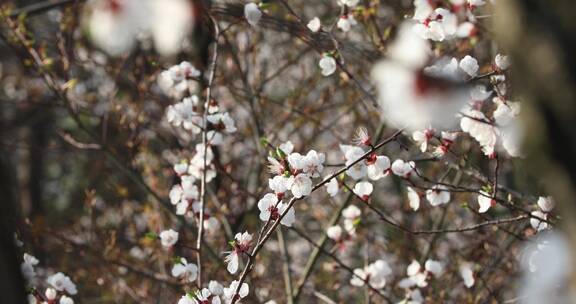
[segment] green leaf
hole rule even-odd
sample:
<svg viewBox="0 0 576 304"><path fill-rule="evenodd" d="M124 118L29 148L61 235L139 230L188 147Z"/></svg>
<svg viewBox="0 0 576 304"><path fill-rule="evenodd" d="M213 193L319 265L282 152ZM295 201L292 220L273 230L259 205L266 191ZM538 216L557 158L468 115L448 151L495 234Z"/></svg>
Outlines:
<svg viewBox="0 0 576 304"><path fill-rule="evenodd" d="M154 239L153 240L160 238L159 237L156 233L152 232L147 232L149 233L146 233L145 237L150 239Z"/></svg>
<svg viewBox="0 0 576 304"><path fill-rule="evenodd" d="M260 144L264 146L267 146L269 143L270 142L266 139L268 138L262 137L260 139Z"/></svg>

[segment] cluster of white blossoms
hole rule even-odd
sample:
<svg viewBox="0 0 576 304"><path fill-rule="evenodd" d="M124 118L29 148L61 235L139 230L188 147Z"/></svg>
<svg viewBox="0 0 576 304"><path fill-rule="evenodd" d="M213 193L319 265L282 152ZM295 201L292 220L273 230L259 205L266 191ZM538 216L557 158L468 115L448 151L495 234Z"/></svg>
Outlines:
<svg viewBox="0 0 576 304"><path fill-rule="evenodd" d="M234 293L238 286L238 281L234 281L227 287L225 287L217 281L211 280L207 287L198 290L194 293L189 293L183 296L179 299L178 304L200 304L209 303L214 304L227 303L231 303L234 297ZM232 273L237 272L239 255L243 253L247 253L251 245L252 236L246 232L237 234L234 241L230 243L234 248L232 252L226 257L225 261L228 265L227 270ZM198 276L198 267L195 263L190 263L184 258L178 258L177 262L173 266L171 272L172 276L180 279L185 283L191 283L195 281ZM178 242L179 234L175 231L171 229L160 232L159 238L163 247L167 248L171 248ZM247 296L249 292L249 287L247 283L243 283L236 297L243 298Z"/></svg>
<svg viewBox="0 0 576 304"><path fill-rule="evenodd" d="M360 159L367 153L362 147L368 147L372 146L371 138L365 128L360 128L356 131L356 135L354 141L356 145L340 145L340 149L343 154L346 166L352 166L346 171L346 175L355 180L360 180L367 177L371 180L376 181L386 176L391 172L399 176L404 177L408 176L412 170L412 167L407 168L414 163L406 163L402 160L397 160L391 164L390 159L384 155L377 155L376 153L372 153L362 161L357 161ZM371 192L370 188L366 186L360 186L364 188L363 192L367 191Z"/></svg>
<svg viewBox="0 0 576 304"><path fill-rule="evenodd" d="M336 244L336 248L340 251L342 251L347 248L347 244L355 238L356 234L356 230L361 220L361 211L357 206L351 205L346 208L342 211L342 215L343 221L342 225L335 225L327 228L326 233L327 237L333 240Z"/></svg>
<svg viewBox="0 0 576 304"><path fill-rule="evenodd" d="M361 210L357 207L353 205L351 205L343 210L342 213L344 230L349 234L351 235L355 235L356 231L356 229L360 223L361 217Z"/></svg>
<svg viewBox="0 0 576 304"><path fill-rule="evenodd" d="M378 289L384 288L386 284L386 278L393 273L387 262L383 260L378 260L362 268L354 269L354 276L351 278L350 283L351 285L359 287L363 286L367 283L372 287Z"/></svg>
<svg viewBox="0 0 576 304"><path fill-rule="evenodd" d="M176 214L192 218L200 222L200 195L198 187L196 183L200 181L204 177L207 184L216 177L216 170L212 162L214 157L212 150L209 146L207 148L202 144L197 144L195 150L197 151L188 163L184 160L179 163L174 165L173 169L180 180L180 183L173 186L170 191L169 195L171 204L176 205ZM220 224L216 218L211 216L206 212L202 221L205 228L209 231L214 231L218 229Z"/></svg>
<svg viewBox="0 0 576 304"><path fill-rule="evenodd" d="M158 77L158 84L165 94L176 99L181 99L181 102L169 106L166 110L166 117L168 122L173 126L177 128L182 128L192 134L199 134L206 128L207 145L213 146L222 144L223 134L236 132L235 120L227 112L221 110L217 102L213 99L203 104L197 95L192 95L182 98L185 95L191 94L195 83L202 74L188 62L184 61L160 73ZM204 109L207 109L206 126L204 126L203 114Z"/></svg>
<svg viewBox="0 0 576 304"><path fill-rule="evenodd" d="M498 54L494 61L494 71L497 75L492 76L493 90L488 90L482 85L471 86L466 83L478 76L480 65L474 57L467 55L460 60L446 57L438 59L431 65L426 66L430 60L431 52L429 44L424 40L416 36L412 28L405 25L400 28L397 40L390 46L388 58L377 65L372 74L378 88L382 115L386 121L398 128L406 128L413 132L413 139L419 144L423 152L427 150L428 141L438 133L442 134L441 143L433 153L438 156L443 156L458 133L442 131L454 128L460 116L460 129L478 141L484 154L491 157L495 156L496 148L500 147L512 157L522 156L520 144L523 133L518 120L521 104L505 100L506 88L504 82L506 78L504 74L498 74L509 68L510 64L506 56ZM485 106L485 101L494 94L495 90L498 96L492 99L492 104ZM484 113L483 109L492 111Z"/></svg>
<svg viewBox="0 0 576 304"><path fill-rule="evenodd" d="M440 185L435 185L431 188L426 190L425 194L425 198L429 202L431 206L435 207L449 203L451 198L450 191L446 186L439 184ZM416 211L420 208L421 198L424 195L419 193L418 191L411 187L407 185L406 189L409 205L412 210Z"/></svg>
<svg viewBox="0 0 576 304"><path fill-rule="evenodd" d="M42 296L38 291L38 287L33 287L37 292L28 295L28 304L74 304L74 300L70 296L78 293L76 286L68 276L61 272L58 272L45 279L49 287L45 290ZM24 253L22 265L20 263L20 269L24 277L29 284L34 285L37 283L37 277L36 268L39 262L34 256L27 253Z"/></svg>
<svg viewBox="0 0 576 304"><path fill-rule="evenodd" d="M176 127L180 127L194 134L200 134L204 128L203 118L202 114L198 112L199 106L199 98L195 95L192 96L184 98L182 102L169 106L166 112L166 116L169 123ZM222 144L223 140L223 133L232 133L236 132L235 122L231 117L228 112L218 112L218 105L205 105L209 107L209 113L207 116L207 145L214 146Z"/></svg>
<svg viewBox="0 0 576 304"><path fill-rule="evenodd" d="M496 153L496 147L501 146L511 157L518 157L523 155L520 150L520 146L522 135L522 130L518 118L520 111L520 104L516 102L507 101L500 97L495 97L492 101L496 108L492 114L492 118L489 118L480 110L478 105L463 112L460 123L461 129L475 139L480 145L484 154L490 157L494 157Z"/></svg>
<svg viewBox="0 0 576 304"><path fill-rule="evenodd" d="M179 299L178 304L210 304L231 303L234 298L240 299L246 297L249 292L249 287L247 283L243 283L239 290L238 294L235 297L235 292L238 287L239 282L235 280L227 287L225 287L216 281L210 281L207 288L203 288L193 293L189 293L183 296Z"/></svg>
<svg viewBox="0 0 576 304"><path fill-rule="evenodd" d="M35 292L28 295L28 304L73 304L74 300L68 295L73 295L77 294L77 288L74 282L62 272L58 272L46 278L46 282L50 287L46 288L43 295L39 293L38 287L34 287ZM29 284L37 283L37 275L36 268L39 263L38 259L28 253L24 253L23 257L23 261L20 266L21 271L24 277Z"/></svg>
<svg viewBox="0 0 576 304"><path fill-rule="evenodd" d="M444 271L444 267L442 263L434 260L428 259L425 263L423 269L418 261L414 260L407 266L407 277L401 280L398 284L399 287L406 290L406 299L411 301L411 303L423 303L421 294L418 288L424 288L428 286L428 281L432 278L438 278Z"/></svg>
<svg viewBox="0 0 576 304"><path fill-rule="evenodd" d="M23 261L20 268L22 273L24 277L27 281L31 281L36 275L35 266L40 262L35 257L27 253L24 253L23 257Z"/></svg>
<svg viewBox="0 0 576 304"><path fill-rule="evenodd" d="M412 139L419 145L420 149L423 153L427 152L430 146L430 143L434 140L438 141L434 149L432 149L434 155L438 157L444 156L456 139L459 133L455 132L449 132L443 131L439 132L431 128L426 128L428 129L414 131L412 134ZM440 136L437 134L440 133Z"/></svg>
<svg viewBox="0 0 576 304"><path fill-rule="evenodd" d="M120 56L131 50L139 42L144 42L151 39L157 51L163 56L173 56L179 52L194 26L194 10L190 1L184 0L166 0L162 1L152 0L98 0L89 2L86 8L87 12L85 21L90 37L94 44L112 56Z"/></svg>
<svg viewBox="0 0 576 304"><path fill-rule="evenodd" d="M539 210L534 211L530 214L538 218L531 218L530 221L531 226L538 231L545 230L549 228L549 224L545 222L540 220L541 219L548 220L549 216L553 209L554 209L555 205L554 201L552 197L539 197L537 203Z"/></svg>
<svg viewBox="0 0 576 304"><path fill-rule="evenodd" d="M192 64L186 61L184 61L179 64L173 66L168 69L161 72L158 76L158 84L163 93L175 99L180 99L185 95L190 94L190 90L195 87L195 83L201 75L201 72L195 68ZM196 100L193 104L194 106L198 106L198 101Z"/></svg>
<svg viewBox="0 0 576 304"><path fill-rule="evenodd" d="M176 128L181 128L189 134L194 135L205 132L206 144L200 143L196 144L193 156L189 160L184 159L174 165L173 169L180 182L172 187L169 194L170 202L175 206L177 215L181 215L194 219L208 231L217 231L220 226L219 220L207 213L200 219L201 208L199 188L198 184L204 179L207 184L216 177L216 171L214 163L214 153L211 147L223 144L224 135L236 132L235 122L228 112L222 111L215 99L202 104L198 96L193 95L185 98L180 102L169 106L166 111L167 121ZM196 69L188 62L183 62L162 72L159 76L159 84L166 94L175 97L191 93L192 88L191 84L201 76L201 72ZM204 121L204 110L206 110L206 125ZM169 236L175 236L172 232Z"/></svg>
<svg viewBox="0 0 576 304"><path fill-rule="evenodd" d="M37 294L36 296L32 295L28 295L28 304L49 304L53 303L64 304L74 304L74 300L66 295L58 293L55 289L51 288L47 288L44 293L43 298L40 298Z"/></svg>
<svg viewBox="0 0 576 304"><path fill-rule="evenodd" d="M192 283L197 278L198 272L198 268L196 264L192 263L188 263L185 258L181 258L178 262L173 265L171 272L172 276L182 279L183 282L188 283Z"/></svg>
<svg viewBox="0 0 576 304"><path fill-rule="evenodd" d="M275 155L268 157L269 165L269 171L275 176L268 181L269 188L275 193L266 193L263 198L258 201L258 207L260 211L260 219L263 221L275 220L281 217L282 214L286 213L280 223L286 226L291 226L295 220L295 214L293 208L288 209L288 204L281 202L289 192L294 198L298 199L307 196L311 193L313 185L312 179L320 177L324 167L325 155L314 150L310 150L307 154L303 155L293 151L294 148L292 143L289 141L277 147Z"/></svg>
<svg viewBox="0 0 576 304"><path fill-rule="evenodd" d="M433 65L425 67L424 71L427 75L435 77L449 79L457 81L477 76L479 69L479 65L477 59L469 55L467 55L460 60L454 57L443 57L436 61Z"/></svg>
<svg viewBox="0 0 576 304"><path fill-rule="evenodd" d="M451 7L436 7L435 1L423 0L414 0L415 11L413 19L416 23L413 27L416 32L423 38L435 41L443 41L457 37L462 38L467 38L475 35L476 31L476 19L472 12L476 7L484 5L484 1L470 0L450 0Z"/></svg>
<svg viewBox="0 0 576 304"><path fill-rule="evenodd" d="M213 155L211 148L206 147L206 157L204 157L204 144L196 144L196 153L192 158L189 163L182 161L178 164L174 165L174 170L180 179L180 183L173 186L169 193L170 201L176 208L176 214L185 216L189 218L193 218L199 222L200 211L200 194L196 183L201 180L203 175L205 175L206 183L210 182L216 175L215 167L212 163ZM205 228L209 231L216 231L219 227L219 223L217 219L205 213L202 221ZM206 160L206 167L203 166Z"/></svg>

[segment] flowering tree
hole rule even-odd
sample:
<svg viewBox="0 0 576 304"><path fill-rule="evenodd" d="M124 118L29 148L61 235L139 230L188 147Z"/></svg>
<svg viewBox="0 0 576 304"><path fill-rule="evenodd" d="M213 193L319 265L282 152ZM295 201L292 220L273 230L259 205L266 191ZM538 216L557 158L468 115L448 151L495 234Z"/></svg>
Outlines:
<svg viewBox="0 0 576 304"><path fill-rule="evenodd" d="M519 89L524 78L543 80L525 63L533 58L520 49L519 23L507 28L506 17L532 13L521 5L480 0L420 0L393 2L360 0L300 1L101 0L87 1L60 0L27 4L16 1L2 5L1 113L3 117L1 167L6 208L2 240L7 248L1 287L17 302L69 304L74 302L203 303L477 303L569 301L566 283L571 259L566 239L554 229L560 219L552 193L565 202L573 184L548 184L541 173L524 170L533 158L546 170L546 163L533 157L546 153L522 148L523 138L542 138L521 123L526 98L540 99L541 94ZM568 130L545 111L546 130ZM551 40L535 53L544 57L555 53ZM571 177L571 157L558 157ZM497 43L496 34L501 36L511 55ZM560 71L559 60L544 75ZM514 87L508 78L516 76Z"/></svg>

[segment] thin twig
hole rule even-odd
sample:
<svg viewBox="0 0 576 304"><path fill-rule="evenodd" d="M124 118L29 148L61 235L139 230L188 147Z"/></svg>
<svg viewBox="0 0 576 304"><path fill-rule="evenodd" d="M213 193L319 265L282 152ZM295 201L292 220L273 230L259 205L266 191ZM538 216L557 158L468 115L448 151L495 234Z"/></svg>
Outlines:
<svg viewBox="0 0 576 304"><path fill-rule="evenodd" d="M283 276L285 287L287 304L293 304L294 300L292 294L292 283L290 271L290 260L284 235L283 229L277 229L277 235L281 252L282 258L282 266Z"/></svg>
<svg viewBox="0 0 576 304"><path fill-rule="evenodd" d="M197 249L196 253L198 272L198 286L202 286L202 263L201 258L204 229L204 221L206 197L206 183L208 142L207 135L207 121L209 105L211 100L213 83L214 81L217 64L218 54L218 42L220 33L217 21L213 18L211 18L214 26L215 34L214 49L206 92L206 100L204 105L203 122L202 138L203 148L203 168L201 180L200 195L200 206L198 224L198 232L196 244Z"/></svg>

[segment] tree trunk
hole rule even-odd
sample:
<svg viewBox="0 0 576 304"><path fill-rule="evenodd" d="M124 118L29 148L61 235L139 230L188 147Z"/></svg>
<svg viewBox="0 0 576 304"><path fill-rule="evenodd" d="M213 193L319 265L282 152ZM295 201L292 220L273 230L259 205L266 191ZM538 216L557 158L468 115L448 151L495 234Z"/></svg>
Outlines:
<svg viewBox="0 0 576 304"><path fill-rule="evenodd" d="M18 215L16 190L18 189L15 179L15 172L9 149L4 147L0 146L0 244L0 287L1 303L27 303L24 280L21 273L20 268L21 260L18 259L19 253L15 245L15 234ZM0 139L2 139L2 132L0 132Z"/></svg>
<svg viewBox="0 0 576 304"><path fill-rule="evenodd" d="M572 249L576 249L576 186L576 21L574 14L576 3L572 0L541 1L537 0L499 0L495 13L495 29L501 45L510 53L513 64L511 71L514 93L520 93L523 99L523 118L526 129L525 145L528 156L526 163L539 178L544 181L545 187L558 203L557 213L562 215L562 224L570 240ZM571 296L575 299L576 275L575 271L572 276ZM573 265L576 260L572 258Z"/></svg>

